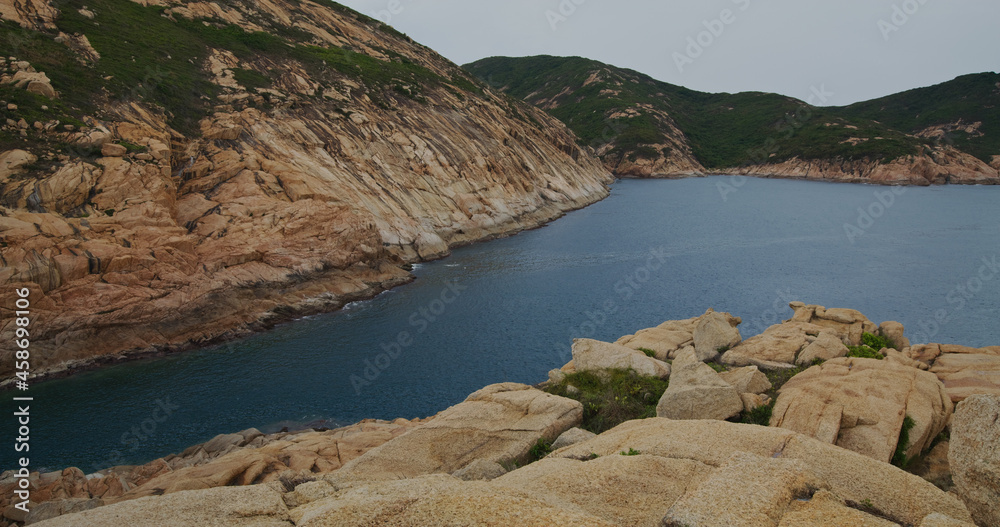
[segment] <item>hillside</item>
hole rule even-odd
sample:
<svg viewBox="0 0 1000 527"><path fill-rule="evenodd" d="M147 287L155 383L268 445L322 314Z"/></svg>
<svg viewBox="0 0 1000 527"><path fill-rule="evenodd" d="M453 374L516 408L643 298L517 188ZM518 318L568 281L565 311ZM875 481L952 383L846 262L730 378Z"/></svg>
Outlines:
<svg viewBox="0 0 1000 527"><path fill-rule="evenodd" d="M464 66L485 82L540 107L566 123L579 136L581 144L592 146L608 168L620 175L640 176L681 174L707 171L780 175L891 183L996 182L999 177L990 152L1000 155L1000 133L985 124L1000 97L1000 91L986 85L1000 80L997 74L964 77L943 85L844 108L818 106L827 101L821 89L807 102L775 94L759 93L719 94L702 93L653 79L640 73L581 58L540 56L523 58L492 57ZM933 130L943 126L947 132L973 127L971 133L943 142Z"/></svg>
<svg viewBox="0 0 1000 527"><path fill-rule="evenodd" d="M31 288L33 373L41 373L113 359L121 352L173 350L243 333L301 314L331 309L411 279L405 263L445 255L450 247L535 226L606 196L610 176L561 123L531 106L497 94L442 57L391 28L333 3L289 0L196 2L173 0L72 0L56 3L0 0L0 101L5 115L0 127L0 283ZM2 338L13 338L13 317L3 311ZM4 311L15 305L12 285L0 294ZM14 363L5 349L0 373L7 379Z"/></svg>

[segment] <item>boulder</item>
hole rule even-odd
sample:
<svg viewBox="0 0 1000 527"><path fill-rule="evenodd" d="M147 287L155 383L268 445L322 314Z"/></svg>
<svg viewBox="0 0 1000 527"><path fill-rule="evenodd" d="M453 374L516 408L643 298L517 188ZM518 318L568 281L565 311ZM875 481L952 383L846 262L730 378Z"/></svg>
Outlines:
<svg viewBox="0 0 1000 527"><path fill-rule="evenodd" d="M823 361L846 356L849 350L833 330L823 330L815 339L803 349L799 353L794 363L799 366L810 366L817 360Z"/></svg>
<svg viewBox="0 0 1000 527"><path fill-rule="evenodd" d="M226 487L180 492L165 496L155 496L113 504L73 514L61 516L34 524L39 527L105 527L123 524L123 518L131 527L157 527L171 525L189 525L225 527L289 527L289 512L282 498L282 490L266 485L242 487Z"/></svg>
<svg viewBox="0 0 1000 527"><path fill-rule="evenodd" d="M643 455L692 460L715 467L726 465L735 453L746 452L764 458L799 460L831 492L845 500L871 503L873 509L898 521L916 525L926 516L936 512L964 521L971 521L968 511L958 498L942 491L930 483L889 464L873 462L870 458L788 430L710 420L675 420L651 418L629 421L592 439L552 453L549 458L585 459L596 453L601 458L632 449L638 450ZM753 502L761 489L746 487L748 502Z"/></svg>
<svg viewBox="0 0 1000 527"><path fill-rule="evenodd" d="M725 381L734 387L739 394L763 394L772 388L772 385L765 374L755 366L742 367L720 373L719 376Z"/></svg>
<svg viewBox="0 0 1000 527"><path fill-rule="evenodd" d="M291 514L295 526L302 527L351 526L370 525L426 526L463 525L511 525L537 527L553 525L587 527L609 527L617 524L605 521L596 516L566 505L554 506L528 491L496 485L503 477L488 483L480 481L462 481L448 475L434 474L408 479L386 481L354 486L329 497L315 501L294 509Z"/></svg>
<svg viewBox="0 0 1000 527"><path fill-rule="evenodd" d="M96 508L104 505L104 501L98 498L70 498L66 499L49 501L32 506L24 521L26 525L37 523L42 521L60 516L84 511Z"/></svg>
<svg viewBox="0 0 1000 527"><path fill-rule="evenodd" d="M127 152L127 148L125 146L115 143L106 143L101 146L101 152L102 156L107 157L121 157L125 156Z"/></svg>
<svg viewBox="0 0 1000 527"><path fill-rule="evenodd" d="M972 523L958 520L939 513L933 513L924 518L918 527L977 527Z"/></svg>
<svg viewBox="0 0 1000 527"><path fill-rule="evenodd" d="M878 330L878 334L889 339L896 348L901 350L910 347L911 344L908 338L904 336L904 327L901 323L893 321L887 321L880 324Z"/></svg>
<svg viewBox="0 0 1000 527"><path fill-rule="evenodd" d="M0 153L0 183L4 182L13 174L19 171L25 166L35 162L39 158L27 151L19 149L14 149Z"/></svg>
<svg viewBox="0 0 1000 527"><path fill-rule="evenodd" d="M978 525L1000 525L1000 395L973 395L958 404L952 421L949 459L956 491L965 503Z"/></svg>
<svg viewBox="0 0 1000 527"><path fill-rule="evenodd" d="M749 412L759 407L769 405L771 400L769 396L750 393L741 393L740 396L743 406L744 411Z"/></svg>
<svg viewBox="0 0 1000 527"><path fill-rule="evenodd" d="M791 368L800 352L824 331L823 327L808 323L792 321L771 326L761 334L745 340L740 344L723 354L719 361L724 364L738 366L756 365L761 368L771 370L784 366Z"/></svg>
<svg viewBox="0 0 1000 527"><path fill-rule="evenodd" d="M491 482L491 486L522 491L552 505L573 506L615 525L657 525L662 517L665 509L683 495L687 489L703 480L713 471L713 467L697 461L646 455L625 456L613 454L586 461L563 458L547 458L512 472Z"/></svg>
<svg viewBox="0 0 1000 527"><path fill-rule="evenodd" d="M393 439L346 464L337 472L338 476L372 479L395 479L434 473L452 473L479 459L503 464L514 461L521 463L527 460L530 451L540 437L552 441L567 430L580 424L583 412L582 405L577 401L552 395L522 384L504 383L489 386L470 395L464 402L446 409L429 421L407 433Z"/></svg>
<svg viewBox="0 0 1000 527"><path fill-rule="evenodd" d="M488 481L501 476L507 473L506 469L498 463L482 459L476 459L464 467L454 472L453 476L459 479L470 481L478 481L476 480Z"/></svg>
<svg viewBox="0 0 1000 527"><path fill-rule="evenodd" d="M659 360L649 357L642 352L620 345L588 339L575 339L572 348L573 361L577 371L598 371L612 369L630 369L641 375L665 378L670 376L670 365Z"/></svg>
<svg viewBox="0 0 1000 527"><path fill-rule="evenodd" d="M737 452L732 454L723 466L713 471L709 477L689 490L669 508L662 520L662 525L669 526L694 525L709 527L751 527L779 524L786 508L793 500L811 496L817 489L825 487L825 483L810 470L807 464L799 460L765 457L745 452Z"/></svg>
<svg viewBox="0 0 1000 527"><path fill-rule="evenodd" d="M657 407L657 416L673 419L713 419L724 420L739 414L744 406L737 390L718 375L710 366L697 360L693 353L689 352L675 362L668 387L659 401Z"/></svg>
<svg viewBox="0 0 1000 527"><path fill-rule="evenodd" d="M741 342L742 338L737 327L741 320L726 313L720 313L710 310L700 318L693 334L693 340L697 357L701 362L714 361L720 356L720 352L727 350Z"/></svg>
<svg viewBox="0 0 1000 527"><path fill-rule="evenodd" d="M654 352L656 358L663 361L671 359L676 355L677 351L693 343L693 332L680 329L669 329L660 327L641 330L633 335L624 336L617 340L616 344L623 345L635 350L648 349Z"/></svg>
<svg viewBox="0 0 1000 527"><path fill-rule="evenodd" d="M771 425L799 432L885 462L890 462L898 443L905 416L910 416L915 424L909 432L909 444L905 455L912 457L927 449L932 441L944 428L952 412L952 404L939 380L930 373L880 360L852 358L838 358L813 367L795 376L782 387L771 418Z"/></svg>
<svg viewBox="0 0 1000 527"><path fill-rule="evenodd" d="M594 433L583 429L574 427L561 434L552 444L551 449L555 450L581 442L588 440L596 436Z"/></svg>
<svg viewBox="0 0 1000 527"><path fill-rule="evenodd" d="M789 305L795 312L791 321L807 323L831 329L835 331L842 341L850 345L860 345L862 341L862 334L866 332L875 334L878 328L874 323L857 310L836 308L828 309L822 306L814 305L806 305L801 302L791 302Z"/></svg>
<svg viewBox="0 0 1000 527"><path fill-rule="evenodd" d="M988 353L944 352L942 348L942 353L935 358L930 366L929 371L937 376L943 383L952 401L956 403L976 394L985 394L1000 395L1000 356ZM915 353L911 350L909 356L914 357Z"/></svg>

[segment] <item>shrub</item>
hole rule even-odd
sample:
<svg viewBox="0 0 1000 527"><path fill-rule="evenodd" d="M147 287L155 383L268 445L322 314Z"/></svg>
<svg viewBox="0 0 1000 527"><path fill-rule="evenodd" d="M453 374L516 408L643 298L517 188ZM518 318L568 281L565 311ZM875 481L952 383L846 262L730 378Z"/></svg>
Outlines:
<svg viewBox="0 0 1000 527"><path fill-rule="evenodd" d="M862 336L862 344L871 348L877 351L886 348L897 349L894 343L888 337L880 336L865 332Z"/></svg>
<svg viewBox="0 0 1000 527"><path fill-rule="evenodd" d="M654 358L656 357L656 352L650 349L641 347L637 350L642 352L649 357Z"/></svg>
<svg viewBox="0 0 1000 527"><path fill-rule="evenodd" d="M544 438L539 438L536 443L529 452L530 458L534 461L540 460L552 452L552 443Z"/></svg>
<svg viewBox="0 0 1000 527"><path fill-rule="evenodd" d="M863 345L861 346L848 346L849 351L847 357L878 359L879 360L885 359L883 355L869 346Z"/></svg>
<svg viewBox="0 0 1000 527"><path fill-rule="evenodd" d="M629 420L647 418L656 416L656 405L668 385L668 381L653 377L642 376L631 370L605 370L599 374L587 371L570 374L560 382L544 389L549 393L577 400L583 404L584 412L581 428L599 434ZM569 385L578 389L571 394L568 389Z"/></svg>
<svg viewBox="0 0 1000 527"><path fill-rule="evenodd" d="M627 456L634 456L639 455L642 453L641 452L633 448L629 448L629 450L620 452L620 455Z"/></svg>
<svg viewBox="0 0 1000 527"><path fill-rule="evenodd" d="M769 404L756 407L748 411L744 411L741 415L740 422L747 424L751 424L763 426L768 426L771 418L776 401L776 399L772 398Z"/></svg>
<svg viewBox="0 0 1000 527"><path fill-rule="evenodd" d="M907 468L912 460L908 458L905 453L909 445L909 433L916 423L908 414L904 419L895 451L891 461L892 464L901 468Z"/></svg>

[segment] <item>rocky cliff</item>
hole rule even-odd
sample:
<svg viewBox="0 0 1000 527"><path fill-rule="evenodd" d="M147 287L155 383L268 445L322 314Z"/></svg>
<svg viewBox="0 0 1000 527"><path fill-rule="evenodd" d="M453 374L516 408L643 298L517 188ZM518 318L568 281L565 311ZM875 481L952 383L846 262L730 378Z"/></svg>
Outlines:
<svg viewBox="0 0 1000 527"><path fill-rule="evenodd" d="M411 279L405 263L441 257L453 246L533 227L606 196L610 176L597 160L578 147L571 132L547 114L497 93L467 76L458 67L389 27L333 3L289 0L208 2L103 0L59 3L0 0L5 58L0 58L0 98L7 118L0 131L0 273L3 339L11 338L14 285L31 288L32 370L50 372L131 351L176 349L255 329L293 315L332 309ZM0 376L9 377L12 349L0 355Z"/></svg>

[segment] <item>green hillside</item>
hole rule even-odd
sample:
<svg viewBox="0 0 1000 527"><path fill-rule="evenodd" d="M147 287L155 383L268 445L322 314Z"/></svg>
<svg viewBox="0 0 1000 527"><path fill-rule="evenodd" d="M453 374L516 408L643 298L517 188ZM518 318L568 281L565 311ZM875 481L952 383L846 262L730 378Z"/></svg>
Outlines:
<svg viewBox="0 0 1000 527"><path fill-rule="evenodd" d="M713 94L698 92L656 80L640 73L577 57L540 56L523 58L493 57L469 64L464 67L487 83L544 108L571 127L583 143L596 147L611 142L614 153L638 156L654 154L645 147L674 132L664 123L664 115L681 131L699 162L707 168L724 168L794 159L890 160L918 153L936 143L935 139L913 137L913 133L932 124L956 122L960 119L982 121L983 137L964 137L957 133L954 144L984 159L1000 150L996 142L1000 120L984 121L996 108L982 111L987 102L996 99L996 92L988 89L997 76L993 74L965 77L937 87L919 90L845 108L818 107L790 97L765 93ZM629 109L640 114L629 118L620 114Z"/></svg>

